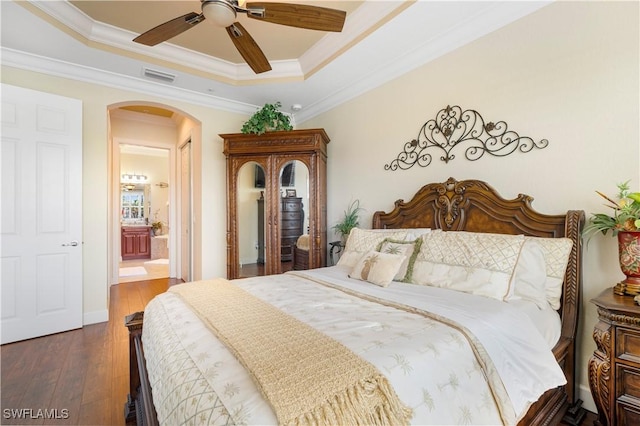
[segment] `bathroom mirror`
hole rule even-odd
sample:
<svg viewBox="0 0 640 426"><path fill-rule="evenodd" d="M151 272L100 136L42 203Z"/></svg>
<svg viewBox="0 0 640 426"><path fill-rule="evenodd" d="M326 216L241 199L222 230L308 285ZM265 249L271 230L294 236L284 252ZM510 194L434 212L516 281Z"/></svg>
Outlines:
<svg viewBox="0 0 640 426"><path fill-rule="evenodd" d="M150 211L151 207L150 184L121 184L121 222L126 225L149 224Z"/></svg>
<svg viewBox="0 0 640 426"><path fill-rule="evenodd" d="M260 276L265 274L266 253L265 246L265 217L264 213L265 201L265 176L264 169L259 163L251 161L243 165L238 172L237 198L238 226L238 245L241 276L245 277L254 276Z"/></svg>

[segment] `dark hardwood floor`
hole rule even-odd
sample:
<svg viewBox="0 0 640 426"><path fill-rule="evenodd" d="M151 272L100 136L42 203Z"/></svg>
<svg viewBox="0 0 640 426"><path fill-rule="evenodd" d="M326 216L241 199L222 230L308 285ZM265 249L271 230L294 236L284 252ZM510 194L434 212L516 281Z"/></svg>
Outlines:
<svg viewBox="0 0 640 426"><path fill-rule="evenodd" d="M0 424L81 425L124 425L124 404L128 393L129 373L128 336L124 321L126 315L141 310L156 295L163 292L177 281L168 279L151 280L118 284L110 289L109 322L86 326L80 329L1 346L1 400L2 416ZM595 418L594 413L588 413L581 425L592 425Z"/></svg>
<svg viewBox="0 0 640 426"><path fill-rule="evenodd" d="M264 275L264 264L256 263L251 264L243 264L240 268L240 278L259 276ZM281 263L281 272L283 273L289 271L293 269L293 261L286 261Z"/></svg>
<svg viewBox="0 0 640 426"><path fill-rule="evenodd" d="M163 292L177 281L166 278L137 282L123 283L110 287L109 322L91 325L75 330L0 346L1 366L1 403L2 413L1 424L23 424L124 425L124 404L128 393L129 379L128 335L124 322L126 315L143 309L147 302L156 295Z"/></svg>

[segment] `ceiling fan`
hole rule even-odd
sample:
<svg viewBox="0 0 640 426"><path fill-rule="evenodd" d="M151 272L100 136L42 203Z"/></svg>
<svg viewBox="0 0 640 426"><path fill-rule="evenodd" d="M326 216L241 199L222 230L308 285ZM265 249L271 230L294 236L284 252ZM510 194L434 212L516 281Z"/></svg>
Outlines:
<svg viewBox="0 0 640 426"><path fill-rule="evenodd" d="M237 49L249 66L258 74L272 69L269 62L260 48L248 32L236 19L238 13L244 13L250 18L278 24L308 29L337 32L341 32L345 20L346 12L339 10L307 5L286 3L264 2L247 3L245 7L240 6L237 0L202 0L201 13L191 12L161 24L136 37L133 41L139 43L152 46L170 39L193 27L206 19L213 21L217 26L225 27L229 36Z"/></svg>

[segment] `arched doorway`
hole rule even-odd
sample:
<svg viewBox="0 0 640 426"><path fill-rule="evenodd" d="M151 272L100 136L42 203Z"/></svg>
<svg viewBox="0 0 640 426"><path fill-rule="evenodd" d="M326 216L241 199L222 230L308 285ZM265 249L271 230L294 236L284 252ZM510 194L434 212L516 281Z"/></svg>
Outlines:
<svg viewBox="0 0 640 426"><path fill-rule="evenodd" d="M126 270L124 281L153 278L140 275L162 272L162 263L165 258L169 277L190 280L194 277L194 259L200 254L191 237L197 232L190 218L198 206L193 200L194 186L199 187L194 170L200 168L191 154L194 144L200 144L201 130L200 122L181 111L168 105L131 101L108 106L110 172L109 199L109 286L121 281L120 263L123 259L123 252L131 259L132 253L130 243L123 249L123 225L127 224L127 230L146 230L149 246L140 245L140 252L132 255L143 260L137 271ZM151 170L156 162L144 160L154 156L165 157L166 171L164 176L158 170L146 172L142 167L132 166L131 158L137 158ZM140 197L123 195L123 174L128 179L132 174L135 180L149 180L142 186L134 189ZM143 214L124 208L129 199L144 203ZM157 236L148 228L159 223L163 225ZM125 241L137 241L134 236L128 234ZM122 168L122 164L127 164L127 169Z"/></svg>

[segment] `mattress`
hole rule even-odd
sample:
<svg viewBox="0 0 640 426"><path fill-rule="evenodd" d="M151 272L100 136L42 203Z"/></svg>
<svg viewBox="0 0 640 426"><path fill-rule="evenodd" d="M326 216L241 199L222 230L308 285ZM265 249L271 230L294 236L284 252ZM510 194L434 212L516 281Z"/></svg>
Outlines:
<svg viewBox="0 0 640 426"><path fill-rule="evenodd" d="M559 319L556 312L530 308L524 300L511 303L446 289L393 282L385 288L347 277L349 268L335 266L307 271L297 271L285 274L234 280L234 284L338 341L375 366L388 378L402 402L413 409L412 424L514 424L546 390L565 384L566 380L550 349L559 335ZM144 351L156 409L161 424L277 424L275 414L241 364L177 295L168 292L154 298L146 308L143 335Z"/></svg>

